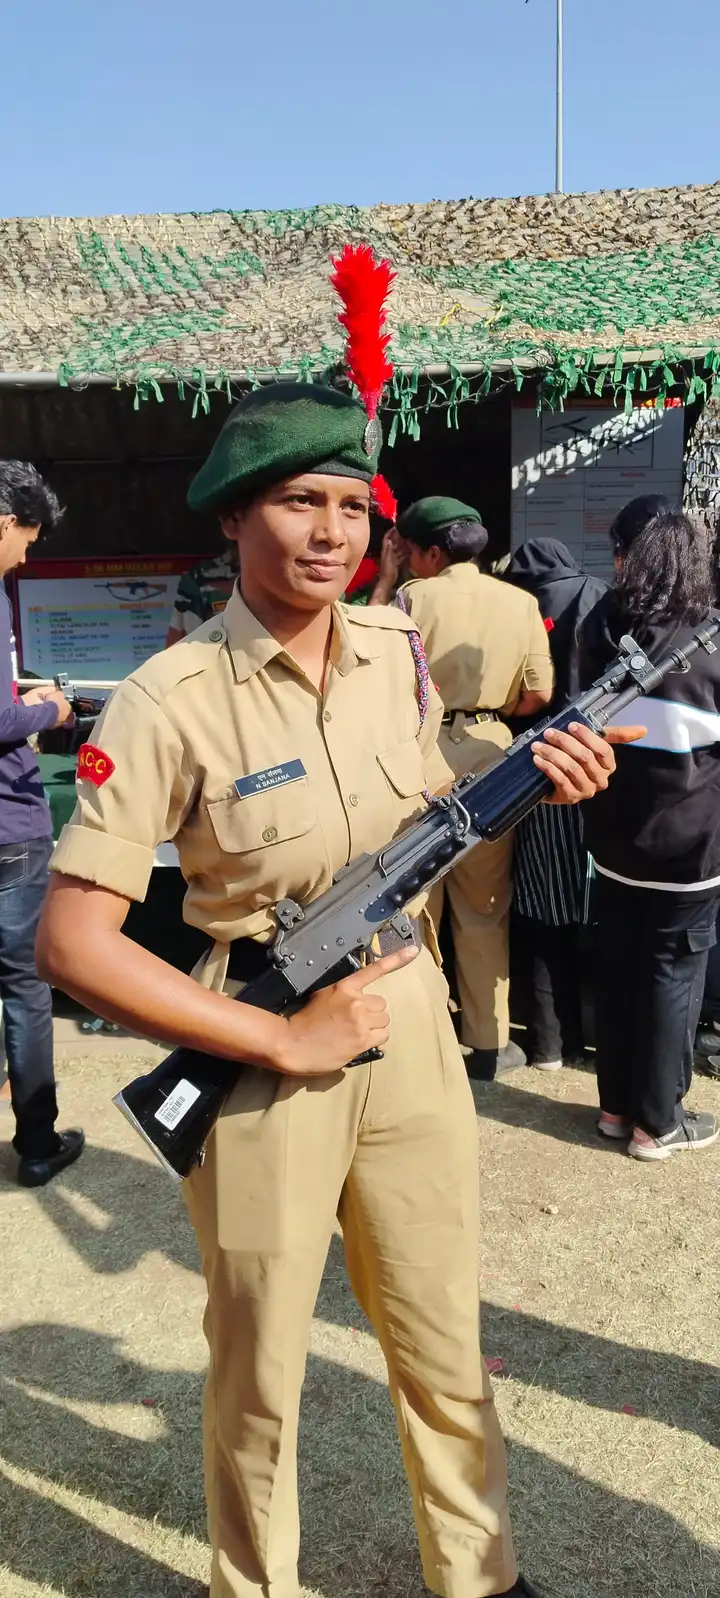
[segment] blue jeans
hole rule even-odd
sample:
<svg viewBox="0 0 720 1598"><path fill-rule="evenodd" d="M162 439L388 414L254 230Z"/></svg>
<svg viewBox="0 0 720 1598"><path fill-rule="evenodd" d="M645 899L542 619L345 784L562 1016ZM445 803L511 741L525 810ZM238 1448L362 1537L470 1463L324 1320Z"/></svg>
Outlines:
<svg viewBox="0 0 720 1598"><path fill-rule="evenodd" d="M0 843L0 997L2 1001L9 1080L16 1125L14 1147L19 1155L39 1160L56 1151L58 1140L54 1127L58 1111L54 1079L51 995L49 987L37 978L34 950L36 931L49 880L48 867L53 841L46 837L19 843Z"/></svg>

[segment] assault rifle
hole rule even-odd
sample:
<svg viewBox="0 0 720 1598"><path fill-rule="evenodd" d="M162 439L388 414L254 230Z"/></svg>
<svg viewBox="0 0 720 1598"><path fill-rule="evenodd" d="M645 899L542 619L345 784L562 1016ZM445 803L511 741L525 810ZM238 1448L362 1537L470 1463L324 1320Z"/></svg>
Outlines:
<svg viewBox="0 0 720 1598"><path fill-rule="evenodd" d="M531 745L550 727L565 731L572 722L600 731L639 696L650 694L671 671L686 672L696 651L716 652L713 638L720 630L720 618L714 618L696 632L683 650L674 649L655 666L629 635L622 637L617 657L601 677L568 708L523 733L487 772L461 777L447 795L432 799L428 810L382 850L357 858L339 872L330 889L307 907L285 898L276 905L277 933L267 952L267 967L243 988L238 1000L278 1014L295 1008L319 989L353 973L371 954L376 935L391 926L400 945L411 945L415 936L405 908L443 877L460 858L482 841L495 841L522 820L551 790L550 782L534 763ZM242 1064L181 1047L174 1050L157 1068L127 1085L113 1100L174 1180L182 1179L203 1159L205 1143L241 1071ZM371 1050L348 1064L382 1058L381 1051Z"/></svg>

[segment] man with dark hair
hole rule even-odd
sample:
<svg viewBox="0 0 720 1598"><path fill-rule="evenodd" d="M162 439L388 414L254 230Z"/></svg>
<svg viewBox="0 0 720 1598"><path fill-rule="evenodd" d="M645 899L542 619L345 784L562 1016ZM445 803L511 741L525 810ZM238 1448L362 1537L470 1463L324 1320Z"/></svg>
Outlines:
<svg viewBox="0 0 720 1598"><path fill-rule="evenodd" d="M59 691L37 688L18 700L11 604L0 580L0 986L12 1106L16 1122L14 1147L20 1157L18 1178L22 1186L41 1187L80 1156L85 1142L82 1131L55 1132L57 1109L53 1062L51 990L36 977L34 950L36 930L48 882L48 865L53 846L51 819L37 764L27 742L28 736L68 721L72 707ZM55 527L62 513L55 495L30 463L0 460L0 579L22 564L43 530Z"/></svg>

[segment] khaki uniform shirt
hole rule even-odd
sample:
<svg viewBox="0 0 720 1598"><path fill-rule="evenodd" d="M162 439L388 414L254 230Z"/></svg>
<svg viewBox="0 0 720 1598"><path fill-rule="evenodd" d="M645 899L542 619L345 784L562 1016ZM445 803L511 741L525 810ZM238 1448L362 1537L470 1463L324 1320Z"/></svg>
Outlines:
<svg viewBox="0 0 720 1598"><path fill-rule="evenodd" d="M511 716L523 691L550 691L554 680L548 637L536 600L523 591L481 573L473 561L448 565L438 577L408 582L402 590L407 609L424 640L432 679L447 710L489 709Z"/></svg>
<svg viewBox="0 0 720 1598"><path fill-rule="evenodd" d="M438 577L410 581L401 590L407 610L425 642L431 676L447 711L491 710L511 716L524 689L550 692L554 681L548 637L536 600L529 594L481 573L473 561L448 565ZM504 721L484 721L472 726L460 715L450 727L443 726L439 746L456 777L491 766L511 743L511 733Z"/></svg>
<svg viewBox="0 0 720 1598"><path fill-rule="evenodd" d="M140 901L146 893L157 844L174 839L187 885L184 918L222 944L239 937L265 938L274 928L273 906L284 896L308 903L330 887L334 873L364 851L378 849L427 806L423 790L437 791L453 778L436 746L443 707L432 687L424 726L420 727L414 662L407 635L413 625L396 609L335 606L332 642L324 692L320 694L280 644L255 620L236 588L222 617L208 622L170 650L155 656L118 687L93 732L93 743L115 764L111 776L97 787L79 778L77 806L56 847L52 868ZM234 785L242 778L256 778L243 798Z"/></svg>

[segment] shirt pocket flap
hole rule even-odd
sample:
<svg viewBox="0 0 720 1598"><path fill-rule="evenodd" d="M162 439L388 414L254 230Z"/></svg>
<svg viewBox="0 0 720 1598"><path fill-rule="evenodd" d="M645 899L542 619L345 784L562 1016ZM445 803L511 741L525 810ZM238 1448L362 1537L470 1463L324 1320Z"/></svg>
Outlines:
<svg viewBox="0 0 720 1598"><path fill-rule="evenodd" d="M318 819L311 800L307 779L241 798L235 793L221 800L208 802L207 809L209 818L219 846L226 853L242 853L269 847L304 836L315 824Z"/></svg>
<svg viewBox="0 0 720 1598"><path fill-rule="evenodd" d="M393 787L400 796L407 798L422 794L426 786L426 779L423 758L417 742L414 738L403 743L387 749L377 755L378 763Z"/></svg>

